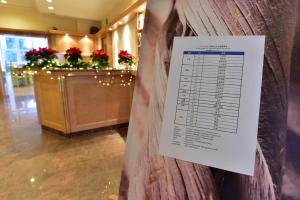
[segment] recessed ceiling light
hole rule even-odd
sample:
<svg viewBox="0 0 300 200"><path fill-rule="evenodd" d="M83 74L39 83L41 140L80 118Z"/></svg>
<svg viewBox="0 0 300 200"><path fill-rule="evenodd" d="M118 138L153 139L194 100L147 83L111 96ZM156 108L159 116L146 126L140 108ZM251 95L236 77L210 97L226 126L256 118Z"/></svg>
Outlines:
<svg viewBox="0 0 300 200"><path fill-rule="evenodd" d="M50 10L54 10L54 7L53 6L49 6L48 9Z"/></svg>
<svg viewBox="0 0 300 200"><path fill-rule="evenodd" d="M112 31L114 29L110 28L109 27L109 31Z"/></svg>
<svg viewBox="0 0 300 200"><path fill-rule="evenodd" d="M7 4L7 1L5 0L1 0L1 3L6 4Z"/></svg>
<svg viewBox="0 0 300 200"><path fill-rule="evenodd" d="M50 3L53 1L51 0L45 0Z"/></svg>

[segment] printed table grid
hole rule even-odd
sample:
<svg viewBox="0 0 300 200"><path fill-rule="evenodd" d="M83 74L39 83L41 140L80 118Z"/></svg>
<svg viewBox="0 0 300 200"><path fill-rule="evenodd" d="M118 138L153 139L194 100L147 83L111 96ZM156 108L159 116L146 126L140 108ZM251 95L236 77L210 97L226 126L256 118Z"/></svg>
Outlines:
<svg viewBox="0 0 300 200"><path fill-rule="evenodd" d="M239 113L242 81L244 61L244 52L235 52L225 51L221 52L201 51L185 51L183 55L176 109L175 124L179 125L183 125L187 127L186 131L187 139L192 135L197 133L197 129L201 128L209 133L213 134L219 132L223 132L237 134Z"/></svg>

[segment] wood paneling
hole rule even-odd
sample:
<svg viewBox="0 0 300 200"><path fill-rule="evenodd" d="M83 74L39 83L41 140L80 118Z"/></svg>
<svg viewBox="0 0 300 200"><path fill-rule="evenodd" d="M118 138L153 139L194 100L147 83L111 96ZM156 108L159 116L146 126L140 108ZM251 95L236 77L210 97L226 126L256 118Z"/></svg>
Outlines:
<svg viewBox="0 0 300 200"><path fill-rule="evenodd" d="M2 28L0 28L0 34L12 34L28 36L33 36L48 37L49 33L48 31L40 31L34 30L18 29Z"/></svg>
<svg viewBox="0 0 300 200"><path fill-rule="evenodd" d="M35 75L34 78L35 97L36 96L38 114L40 123L45 126L51 128L64 132L68 131L67 130L66 123L64 100L61 84L61 80L58 80L57 77L52 77L53 79L49 76L45 76Z"/></svg>
<svg viewBox="0 0 300 200"><path fill-rule="evenodd" d="M51 43L51 47L58 51L58 52L63 53L69 48L74 47L78 47L82 52L84 57L84 55L85 55L89 56L92 52L98 48L98 39L94 37L89 37L85 38L85 36L74 36L68 35L70 36L62 35L51 35L51 40L50 38Z"/></svg>
<svg viewBox="0 0 300 200"><path fill-rule="evenodd" d="M38 107L39 118L42 125L51 128L67 133L72 133L92 129L119 124L127 123L129 120L134 82L134 75L129 71L124 71L115 70L111 71L101 71L97 73L96 71L58 72L54 72L51 74L42 73L35 75L35 89Z"/></svg>
<svg viewBox="0 0 300 200"><path fill-rule="evenodd" d="M121 81L121 77L118 76L114 79L115 83L109 86L104 86L92 77L81 76L77 77L70 77L65 79L66 97L68 102L70 121L71 132L74 132L116 124L125 123L129 121L131 98L131 93L132 87L124 87L120 85ZM105 82L110 81L108 76L102 76L98 78ZM127 75L125 79L129 78Z"/></svg>

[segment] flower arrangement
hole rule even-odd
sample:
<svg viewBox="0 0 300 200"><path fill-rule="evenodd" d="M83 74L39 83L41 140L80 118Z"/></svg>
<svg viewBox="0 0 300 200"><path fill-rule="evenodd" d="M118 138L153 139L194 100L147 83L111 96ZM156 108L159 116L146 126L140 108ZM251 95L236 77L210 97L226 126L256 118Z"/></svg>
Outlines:
<svg viewBox="0 0 300 200"><path fill-rule="evenodd" d="M28 51L27 51L25 55L26 60L30 62L31 63L37 62L40 56L39 57L39 53L37 49L33 49Z"/></svg>
<svg viewBox="0 0 300 200"><path fill-rule="evenodd" d="M51 48L39 48L39 50L38 50L40 58L46 60L52 60L57 58L57 56L55 54L58 52L56 51Z"/></svg>
<svg viewBox="0 0 300 200"><path fill-rule="evenodd" d="M108 61L109 57L104 50L100 49L101 50L95 50L91 56L92 60L93 63L97 65L94 65L96 69L97 68L109 67L109 63Z"/></svg>
<svg viewBox="0 0 300 200"><path fill-rule="evenodd" d="M118 62L119 64L123 64L123 65L131 67L132 66L136 64L135 61L134 55L133 57L129 52L128 54L127 50L121 50L118 55L118 59L119 57Z"/></svg>
<svg viewBox="0 0 300 200"><path fill-rule="evenodd" d="M36 49L29 50L29 51L25 53L25 59L29 62L24 66L27 67L38 68L42 68L48 65L48 66L52 67L52 66L56 65L55 59L57 59L57 56L54 54L57 52L50 48L39 48L38 50Z"/></svg>
<svg viewBox="0 0 300 200"><path fill-rule="evenodd" d="M82 58L81 53L82 53L80 49L76 47L72 47L72 48L67 49L65 54L64 56L67 61L72 64L75 64L82 60Z"/></svg>
<svg viewBox="0 0 300 200"><path fill-rule="evenodd" d="M101 49L99 50L95 50L90 57L92 59L88 62L83 61L81 54L81 49L73 47L66 50L65 56L66 62L64 63L59 63L57 60L56 51L50 48L46 48L32 49L25 54L26 59L29 63L23 66L23 68L32 69L36 68L44 70L68 70L80 69L78 70L87 69L97 69L106 68L110 67L109 57L105 51ZM127 68L131 68L135 63L135 58L131 54L126 51L120 51L119 58L118 62Z"/></svg>

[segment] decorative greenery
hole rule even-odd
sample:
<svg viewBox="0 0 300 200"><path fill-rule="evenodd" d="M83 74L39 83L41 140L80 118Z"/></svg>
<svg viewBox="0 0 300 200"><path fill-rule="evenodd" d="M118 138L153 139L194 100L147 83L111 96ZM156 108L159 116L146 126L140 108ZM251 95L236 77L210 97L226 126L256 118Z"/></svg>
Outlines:
<svg viewBox="0 0 300 200"><path fill-rule="evenodd" d="M118 55L118 59L119 57L118 62L120 64L124 64L130 66L134 65L136 64L135 59L131 54L126 51L128 50L121 50Z"/></svg>
<svg viewBox="0 0 300 200"><path fill-rule="evenodd" d="M58 52L54 50L51 48L39 48L39 52L38 50L40 58L46 60L52 60L57 59L57 56L55 54Z"/></svg>
<svg viewBox="0 0 300 200"><path fill-rule="evenodd" d="M39 53L38 50L34 49L31 50L27 51L29 52L26 52L25 56L27 62L28 60L30 63L34 63L38 61L39 57Z"/></svg>
<svg viewBox="0 0 300 200"><path fill-rule="evenodd" d="M72 47L72 48L67 49L65 54L64 56L66 60L70 65L70 67L76 67L74 68L80 67L80 66L82 59L81 53L82 53L80 49L76 47Z"/></svg>
<svg viewBox="0 0 300 200"><path fill-rule="evenodd" d="M105 52L105 51L101 49L102 50L95 50L91 56L93 64L93 67L96 68L102 68L109 67L109 63L108 61L109 57Z"/></svg>
<svg viewBox="0 0 300 200"><path fill-rule="evenodd" d="M24 65L23 68L30 69L36 69L49 70L56 69L54 70L62 69L60 70L85 69L98 69L111 67L108 61L108 56L104 50L95 50L91 56L91 62L85 62L82 60L81 51L79 48L73 47L67 50L64 56L67 62L63 63L59 63L57 60L57 56L55 55L57 52L50 48L45 48L33 49L25 53L26 60L29 61L28 64Z"/></svg>
<svg viewBox="0 0 300 200"><path fill-rule="evenodd" d="M38 50L36 49L29 50L25 55L26 60L29 61L24 67L25 68L42 68L47 66L52 67L56 67L57 65L57 61L56 63L57 56L54 54L57 52L50 48L39 48Z"/></svg>

